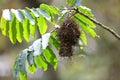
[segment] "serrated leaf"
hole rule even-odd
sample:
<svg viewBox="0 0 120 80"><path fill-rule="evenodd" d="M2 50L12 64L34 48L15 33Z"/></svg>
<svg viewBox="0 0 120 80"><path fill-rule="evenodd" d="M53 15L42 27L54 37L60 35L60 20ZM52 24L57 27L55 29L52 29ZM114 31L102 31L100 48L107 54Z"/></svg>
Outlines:
<svg viewBox="0 0 120 80"><path fill-rule="evenodd" d="M35 56L34 60L35 58L35 62L38 68L42 68L43 66L44 71L46 71L48 67L48 65L45 61L42 55L39 55Z"/></svg>
<svg viewBox="0 0 120 80"><path fill-rule="evenodd" d="M11 8L12 14L13 12L19 22L22 22L25 18L22 12L20 11L22 10L18 10L12 9Z"/></svg>
<svg viewBox="0 0 120 80"><path fill-rule="evenodd" d="M57 65L58 61L55 54L54 53L50 47L48 46L44 51L43 49L43 54L45 57L46 61L50 63L54 68L55 70L57 67Z"/></svg>
<svg viewBox="0 0 120 80"><path fill-rule="evenodd" d="M60 43L52 36L50 36L49 40L52 45L58 50L60 49Z"/></svg>
<svg viewBox="0 0 120 80"><path fill-rule="evenodd" d="M76 0L66 0L66 4L69 6L73 6L74 5Z"/></svg>
<svg viewBox="0 0 120 80"><path fill-rule="evenodd" d="M35 9L38 11L40 15L44 16L46 20L47 19L49 22L51 20L51 16L46 13L45 11L39 8Z"/></svg>
<svg viewBox="0 0 120 80"><path fill-rule="evenodd" d="M50 35L50 33L45 33L47 34L42 35L42 49L46 49L47 45L48 46Z"/></svg>
<svg viewBox="0 0 120 80"><path fill-rule="evenodd" d="M25 19L23 22L23 34L24 38L28 43L30 39L30 24L28 19Z"/></svg>
<svg viewBox="0 0 120 80"><path fill-rule="evenodd" d="M87 39L85 34L82 30L80 36L80 37L82 41L84 44L85 45L87 45Z"/></svg>
<svg viewBox="0 0 120 80"><path fill-rule="evenodd" d="M38 24L37 24L39 28L40 34L44 34L47 30L47 25L46 21L42 15L41 14L39 18L37 18L37 20Z"/></svg>
<svg viewBox="0 0 120 80"><path fill-rule="evenodd" d="M83 1L81 0L76 0L75 2L75 6L80 6L81 2Z"/></svg>
<svg viewBox="0 0 120 80"><path fill-rule="evenodd" d="M14 20L16 20L14 15L12 16L13 18L13 20L9 22L9 35L10 41L14 44L16 41L16 21Z"/></svg>
<svg viewBox="0 0 120 80"><path fill-rule="evenodd" d="M96 32L92 29L85 23L79 18L75 16L74 15L74 19L80 26L86 33L90 33L88 34L92 36L92 37L96 37L97 36Z"/></svg>
<svg viewBox="0 0 120 80"><path fill-rule="evenodd" d="M4 36L8 36L9 34L9 21L7 20L3 17L1 17L1 24L0 22L1 26L0 24L1 27L0 27L2 31L2 33Z"/></svg>
<svg viewBox="0 0 120 80"><path fill-rule="evenodd" d="M22 23L17 20L16 21L16 30L17 32L16 37L19 43L20 42L21 44L23 37L23 27Z"/></svg>

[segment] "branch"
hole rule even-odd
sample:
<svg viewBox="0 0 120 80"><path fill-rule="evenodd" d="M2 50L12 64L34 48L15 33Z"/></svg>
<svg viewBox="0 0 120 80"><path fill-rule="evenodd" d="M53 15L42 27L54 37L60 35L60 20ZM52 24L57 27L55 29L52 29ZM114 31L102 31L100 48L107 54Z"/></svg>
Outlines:
<svg viewBox="0 0 120 80"><path fill-rule="evenodd" d="M120 35L119 35L113 30L106 26L94 19L85 14L81 12L77 9L74 9L76 12L84 16L90 20L94 23L100 26L104 29L108 31L112 34L119 40L120 40Z"/></svg>

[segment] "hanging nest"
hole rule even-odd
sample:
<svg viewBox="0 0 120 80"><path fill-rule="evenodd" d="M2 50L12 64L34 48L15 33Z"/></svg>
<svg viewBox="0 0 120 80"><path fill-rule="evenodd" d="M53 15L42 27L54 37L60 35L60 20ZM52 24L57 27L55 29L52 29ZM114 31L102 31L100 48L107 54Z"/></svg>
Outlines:
<svg viewBox="0 0 120 80"><path fill-rule="evenodd" d="M80 33L79 26L76 24L77 23L70 18L67 18L60 24L60 28L58 30L58 35L60 42L61 42L60 47L59 55L63 57L71 57L73 55L72 46L76 45L78 42L80 35Z"/></svg>

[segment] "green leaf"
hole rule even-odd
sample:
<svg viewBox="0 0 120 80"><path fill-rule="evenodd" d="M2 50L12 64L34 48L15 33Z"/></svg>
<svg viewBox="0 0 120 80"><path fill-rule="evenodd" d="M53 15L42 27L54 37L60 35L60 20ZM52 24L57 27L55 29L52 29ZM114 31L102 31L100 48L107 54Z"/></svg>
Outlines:
<svg viewBox="0 0 120 80"><path fill-rule="evenodd" d="M26 67L26 57L28 53L27 54L28 49L26 49L22 51L21 54L20 53L18 57L17 57L13 67L14 75L17 79L23 80L27 80L27 76Z"/></svg>
<svg viewBox="0 0 120 80"><path fill-rule="evenodd" d="M13 68L13 76L17 79L19 79L19 63L18 65L19 61L18 57L17 57L14 63Z"/></svg>
<svg viewBox="0 0 120 80"><path fill-rule="evenodd" d="M30 73L34 74L36 70L37 70L35 65L34 64L32 65L28 65L28 69Z"/></svg>
<svg viewBox="0 0 120 80"><path fill-rule="evenodd" d="M27 80L27 74L22 74L24 73L19 72L20 80Z"/></svg>
<svg viewBox="0 0 120 80"><path fill-rule="evenodd" d="M55 14L58 15L60 14L60 12L56 7L47 5L46 4L42 4L41 3L40 8L46 11L51 17L51 21L54 25L55 24L54 17Z"/></svg>
<svg viewBox="0 0 120 80"><path fill-rule="evenodd" d="M7 20L3 17L1 17L1 24L0 22L1 26L0 24L1 27L0 27L2 31L2 33L4 36L8 36L9 34L9 21Z"/></svg>
<svg viewBox="0 0 120 80"><path fill-rule="evenodd" d="M60 24L66 16L67 14L67 10L63 10L65 11L62 11L60 16L58 18L57 23Z"/></svg>
<svg viewBox="0 0 120 80"><path fill-rule="evenodd" d="M40 15L38 11L34 8L33 8L31 9L30 9L32 13L33 13L35 17L39 17Z"/></svg>
<svg viewBox="0 0 120 80"><path fill-rule="evenodd" d="M90 20L84 16L79 14L74 15L77 17L83 22L87 25L89 25L87 26L94 29L95 27L96 29L96 25Z"/></svg>
<svg viewBox="0 0 120 80"><path fill-rule="evenodd" d="M14 14L19 22L22 22L25 18L21 10L19 10L11 9L12 13L14 13Z"/></svg>
<svg viewBox="0 0 120 80"><path fill-rule="evenodd" d="M92 29L85 23L79 18L75 16L74 17L73 19L80 25L80 26L86 33L90 33L88 34L92 36L92 37L96 37L97 36L96 32Z"/></svg>
<svg viewBox="0 0 120 80"><path fill-rule="evenodd" d="M31 33L34 38L36 33L37 27L37 25L34 25L30 24L30 33Z"/></svg>
<svg viewBox="0 0 120 80"><path fill-rule="evenodd" d="M69 6L73 6L74 5L76 0L66 0L66 4Z"/></svg>
<svg viewBox="0 0 120 80"><path fill-rule="evenodd" d="M29 66L30 64L30 66L34 64L34 54L33 56L34 50L30 50L29 48L28 52L29 54L27 56L27 61Z"/></svg>
<svg viewBox="0 0 120 80"><path fill-rule="evenodd" d="M43 54L45 57L46 61L50 63L54 68L55 70L57 67L57 65L58 61L55 54L54 53L50 47L48 46L44 51L43 49Z"/></svg>
<svg viewBox="0 0 120 80"><path fill-rule="evenodd" d="M34 51L35 50L30 50L30 48L28 52L29 54L27 56L28 68L28 70L32 73L34 73L36 70L36 66L34 60L34 53L33 55Z"/></svg>
<svg viewBox="0 0 120 80"><path fill-rule="evenodd" d="M85 34L82 30L81 33L80 37L82 41L84 44L85 45L87 45L87 39Z"/></svg>
<svg viewBox="0 0 120 80"><path fill-rule="evenodd" d="M19 68L19 72L23 74L27 74L26 71L26 58L28 54L27 50L28 52L28 49L26 49L22 51L18 58L19 62L18 61Z"/></svg>
<svg viewBox="0 0 120 80"><path fill-rule="evenodd" d="M39 55L35 56L34 60L35 58L35 62L38 68L42 68L43 66L44 71L46 71L48 66L48 65L45 61L42 55Z"/></svg>
<svg viewBox="0 0 120 80"><path fill-rule="evenodd" d="M85 6L80 6L78 7L77 7L79 11L87 15L92 18L95 18L90 8L88 8Z"/></svg>
<svg viewBox="0 0 120 80"><path fill-rule="evenodd" d="M39 28L40 34L44 34L47 30L47 25L45 20L43 16L41 14L39 18L37 18L37 20L38 24L37 24Z"/></svg>
<svg viewBox="0 0 120 80"><path fill-rule="evenodd" d="M60 43L52 36L50 36L49 40L52 45L58 50L60 50Z"/></svg>
<svg viewBox="0 0 120 80"><path fill-rule="evenodd" d="M4 19L10 21L14 18L12 18L12 13L9 9L5 9L4 11L3 9L2 17L6 18Z"/></svg>
<svg viewBox="0 0 120 80"><path fill-rule="evenodd" d="M26 41L29 42L30 38L30 24L28 19L26 18L23 22L23 35Z"/></svg>
<svg viewBox="0 0 120 80"><path fill-rule="evenodd" d="M31 44L33 45L28 48L33 50L34 50L34 51L33 55L36 56L41 54L42 52L41 46L42 47L41 39L42 38L38 39L35 41L33 42L35 43Z"/></svg>
<svg viewBox="0 0 120 80"><path fill-rule="evenodd" d="M82 1L83 0L76 0L75 5L76 6L80 6L80 5Z"/></svg>
<svg viewBox="0 0 120 80"><path fill-rule="evenodd" d="M40 15L44 16L46 20L47 19L49 22L51 20L51 16L46 13L45 11L39 8L35 9L38 11Z"/></svg>
<svg viewBox="0 0 120 80"><path fill-rule="evenodd" d="M12 21L9 22L9 35L10 41L14 44L16 41L16 21L14 20L16 20L14 15L11 16L13 17Z"/></svg>
<svg viewBox="0 0 120 80"><path fill-rule="evenodd" d="M44 10L52 15L56 14L59 15L60 13L60 11L54 6L50 6L46 4L42 4L41 3L40 8Z"/></svg>
<svg viewBox="0 0 120 80"><path fill-rule="evenodd" d="M46 49L47 45L48 46L50 35L50 33L45 33L47 34L42 35L42 49Z"/></svg>
<svg viewBox="0 0 120 80"><path fill-rule="evenodd" d="M16 36L17 40L21 43L22 42L23 34L23 27L22 23L17 20L16 21L16 32L17 32Z"/></svg>
<svg viewBox="0 0 120 80"><path fill-rule="evenodd" d="M26 18L30 21L30 24L34 25L35 24L35 20L32 16L28 10L23 10L24 13Z"/></svg>
<svg viewBox="0 0 120 80"><path fill-rule="evenodd" d="M34 13L38 13L39 12L32 12L36 10L31 9L27 7L26 8L29 12L31 16L34 20L36 22L34 24L30 24L30 32L34 38L35 36L37 25L37 18L35 16L36 14L34 16Z"/></svg>

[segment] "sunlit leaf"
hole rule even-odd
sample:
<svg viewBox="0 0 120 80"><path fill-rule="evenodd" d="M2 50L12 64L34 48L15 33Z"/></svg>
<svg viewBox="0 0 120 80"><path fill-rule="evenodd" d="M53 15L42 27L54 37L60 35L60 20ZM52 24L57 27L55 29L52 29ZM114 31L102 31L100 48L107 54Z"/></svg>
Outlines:
<svg viewBox="0 0 120 80"><path fill-rule="evenodd" d="M0 27L2 31L2 33L4 36L8 36L9 34L9 21L8 21L3 17L1 17L1 20Z"/></svg>
<svg viewBox="0 0 120 80"><path fill-rule="evenodd" d="M36 56L41 54L42 53L41 46L42 46L41 39L36 39L38 40L34 41L34 43L28 48L34 50L33 55Z"/></svg>
<svg viewBox="0 0 120 80"><path fill-rule="evenodd" d="M84 44L85 45L87 45L87 39L85 34L82 30L81 33L80 37Z"/></svg>
<svg viewBox="0 0 120 80"><path fill-rule="evenodd" d="M42 55L39 55L35 56L35 62L38 68L42 68L43 66L44 71L46 71L48 66L48 65L44 59Z"/></svg>
<svg viewBox="0 0 120 80"><path fill-rule="evenodd" d="M50 35L50 33L45 33L47 34L42 35L42 49L46 49L47 45L48 46Z"/></svg>
<svg viewBox="0 0 120 80"><path fill-rule="evenodd" d="M22 10L18 10L12 9L11 8L12 14L13 12L16 17L16 19L20 22L22 22L24 19L25 18L22 12L20 11Z"/></svg>
<svg viewBox="0 0 120 80"><path fill-rule="evenodd" d="M50 13L51 15L55 14L59 15L60 13L58 9L54 6L50 6L46 4L41 4L40 7L41 9L45 10L45 11Z"/></svg>
<svg viewBox="0 0 120 80"><path fill-rule="evenodd" d="M94 29L95 27L96 29L96 25L90 20L82 15L78 14L74 15L77 17L89 27Z"/></svg>
<svg viewBox="0 0 120 80"><path fill-rule="evenodd" d="M34 60L34 53L33 55L34 51L35 50L29 50L28 52L29 54L27 56L28 66L28 70L32 73L34 73L36 70L36 66Z"/></svg>
<svg viewBox="0 0 120 80"><path fill-rule="evenodd" d="M88 8L85 6L79 6L78 9L79 11L87 15L92 18L95 18L90 8Z"/></svg>
<svg viewBox="0 0 120 80"><path fill-rule="evenodd" d="M49 15L43 10L39 8L35 9L38 11L40 15L44 16L46 19L50 21L51 20L51 16Z"/></svg>
<svg viewBox="0 0 120 80"><path fill-rule="evenodd" d="M40 15L38 11L34 8L33 8L31 9L30 9L32 13L33 13L35 17L39 17Z"/></svg>
<svg viewBox="0 0 120 80"><path fill-rule="evenodd" d="M28 65L28 68L29 72L33 74L33 72L34 74L36 70L36 66L34 64L32 65Z"/></svg>
<svg viewBox="0 0 120 80"><path fill-rule="evenodd" d="M12 19L12 13L9 9L5 9L4 11L3 9L2 18L3 16L6 20L11 21Z"/></svg>
<svg viewBox="0 0 120 80"><path fill-rule="evenodd" d="M52 36L50 36L49 40L52 46L53 45L58 51L60 48L60 43Z"/></svg>
<svg viewBox="0 0 120 80"><path fill-rule="evenodd" d="M30 38L30 25L29 27L30 24L28 19L25 19L23 22L23 35L26 41L29 42Z"/></svg>
<svg viewBox="0 0 120 80"><path fill-rule="evenodd" d="M32 25L36 24L35 23L35 19L33 18L28 10L23 10L23 11L25 15Z"/></svg>
<svg viewBox="0 0 120 80"><path fill-rule="evenodd" d="M15 20L16 20L14 15L12 16L13 18L9 23L9 37L11 42L14 43L16 42L16 24Z"/></svg>
<svg viewBox="0 0 120 80"><path fill-rule="evenodd" d="M52 65L53 65L54 69L58 68L57 67L57 65L58 61L56 56L50 47L49 46L43 51L43 55L44 55L46 60Z"/></svg>
<svg viewBox="0 0 120 80"><path fill-rule="evenodd" d="M47 30L47 24L44 17L43 17L41 14L39 18L37 18L37 20L38 24L37 24L39 28L40 34L44 34Z"/></svg>
<svg viewBox="0 0 120 80"><path fill-rule="evenodd" d="M27 80L27 74L22 74L24 73L19 72L20 80Z"/></svg>
<svg viewBox="0 0 120 80"><path fill-rule="evenodd" d="M21 43L23 38L23 27L22 23L17 20L16 21L16 32L17 32L16 36L17 40Z"/></svg>

